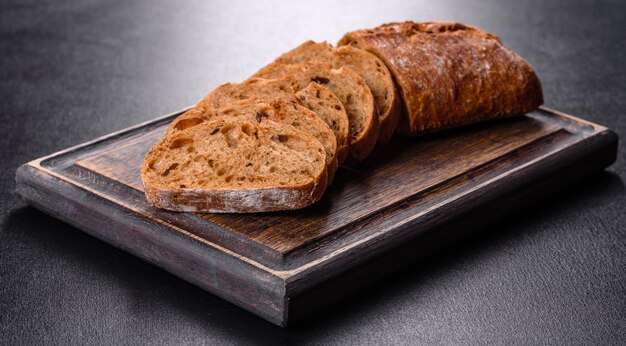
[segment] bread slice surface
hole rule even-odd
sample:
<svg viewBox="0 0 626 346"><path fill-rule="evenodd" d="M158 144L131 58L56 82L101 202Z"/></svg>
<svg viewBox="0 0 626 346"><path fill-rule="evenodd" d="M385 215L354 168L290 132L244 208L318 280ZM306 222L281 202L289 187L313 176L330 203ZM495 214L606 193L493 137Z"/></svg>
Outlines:
<svg viewBox="0 0 626 346"><path fill-rule="evenodd" d="M289 125L266 119L256 122L249 122L244 119L218 117L180 131L170 136L166 136L151 149L143 161L141 175L147 200L154 206L174 211L219 213L224 212L259 212L298 209L308 206L320 199L326 187L327 175L325 148L314 136Z"/></svg>
<svg viewBox="0 0 626 346"><path fill-rule="evenodd" d="M171 123L165 136L171 136L178 132L216 118L239 119L254 123L259 123L266 119L286 124L313 135L323 146L325 150L329 177L333 177L338 165L337 156L337 141L332 131L322 119L310 110L294 102L285 102L281 100L275 100L269 103L256 99L246 99L228 103L218 108L207 107L209 108L196 107L180 116Z"/></svg>
<svg viewBox="0 0 626 346"><path fill-rule="evenodd" d="M341 101L328 89L314 82L301 89L301 83L291 77L287 76L279 79L273 79L253 78L241 83L226 83L215 89L200 101L198 106L206 108L218 108L231 102L253 98L268 102L278 100L286 102L296 102L316 113L331 128L337 140L337 156L339 165L344 162L348 154L349 124L348 117Z"/></svg>
<svg viewBox="0 0 626 346"><path fill-rule="evenodd" d="M349 46L334 47L326 42L307 41L290 51L283 54L275 60L273 64L292 64L310 61L324 61L332 64L334 68L347 67L354 71L365 80L373 95L378 114L380 126L379 142L386 143L390 140L397 126L400 113L400 99L391 74L385 64L376 56L366 51ZM264 69L272 69L271 64ZM263 74L263 68L259 73Z"/></svg>
<svg viewBox="0 0 626 346"><path fill-rule="evenodd" d="M280 78L286 76L291 76L298 80L302 87L315 82L329 89L339 98L346 110L350 124L350 150L348 158L349 163L356 163L366 158L372 151L377 141L379 132L379 124L373 96L364 79L346 66L335 70L330 62L308 61L303 63L293 64L279 64L273 63L256 73L252 78Z"/></svg>

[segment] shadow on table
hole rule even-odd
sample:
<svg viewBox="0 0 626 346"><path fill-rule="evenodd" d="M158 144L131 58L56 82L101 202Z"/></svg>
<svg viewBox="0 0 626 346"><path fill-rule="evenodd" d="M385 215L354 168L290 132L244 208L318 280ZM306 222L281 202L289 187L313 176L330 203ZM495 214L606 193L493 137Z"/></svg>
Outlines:
<svg viewBox="0 0 626 346"><path fill-rule="evenodd" d="M90 270L95 272L132 292L137 292L138 305L147 306L151 304L166 305L170 311L186 316L188 320L198 321L196 327L220 331L241 342L266 343L273 344L306 341L317 335L331 335L335 331L364 323L380 309L403 303L396 301L410 289L410 295L419 299L423 291L433 288L423 284L451 274L446 272L446 268L469 257L491 252L508 238L519 236L527 237L542 231L533 225L541 224L553 214L566 213L578 210L592 199L615 199L625 195L624 183L618 175L605 171L586 178L584 183L554 195L486 228L463 243L447 247L383 281L370 286L349 298L289 329L281 329L237 307L128 254L114 248L30 207L21 208L10 214L5 225L6 232L19 232L24 241L46 252L86 264Z"/></svg>

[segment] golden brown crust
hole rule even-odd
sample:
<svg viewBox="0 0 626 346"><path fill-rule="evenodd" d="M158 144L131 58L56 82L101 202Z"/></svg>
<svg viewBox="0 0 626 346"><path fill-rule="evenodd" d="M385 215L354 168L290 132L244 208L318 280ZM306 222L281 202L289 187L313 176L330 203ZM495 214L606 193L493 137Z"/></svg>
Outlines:
<svg viewBox="0 0 626 346"><path fill-rule="evenodd" d="M401 118L398 132L404 135L414 135L463 125L483 120L526 113L535 109L543 103L541 85L531 66L521 57L500 43L499 38L480 29L457 23L421 23L405 22L386 24L370 30L361 30L349 33L339 41L339 45L352 45L373 53L386 63L393 75L403 99L406 112Z"/></svg>

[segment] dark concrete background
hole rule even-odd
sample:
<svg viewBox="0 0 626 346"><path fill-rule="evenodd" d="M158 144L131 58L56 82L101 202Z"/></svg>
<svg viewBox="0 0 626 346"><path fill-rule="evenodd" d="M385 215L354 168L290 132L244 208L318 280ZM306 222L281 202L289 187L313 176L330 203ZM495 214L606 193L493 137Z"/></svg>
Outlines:
<svg viewBox="0 0 626 346"><path fill-rule="evenodd" d="M626 207L624 141L620 143L619 159L612 167L493 226L468 241L440 253L330 309L297 329L283 330L131 256L24 205L13 193L15 168L30 160L190 105L218 84L228 81L240 81L274 57L307 39L335 41L346 31L398 20L454 20L480 26L502 37L503 41L531 62L543 82L546 105L610 127L624 139L626 134L626 1L433 1L301 2L185 1L0 1L0 226L0 344L91 344L288 343L296 342L365 344L454 343L525 343L626 344Z"/></svg>

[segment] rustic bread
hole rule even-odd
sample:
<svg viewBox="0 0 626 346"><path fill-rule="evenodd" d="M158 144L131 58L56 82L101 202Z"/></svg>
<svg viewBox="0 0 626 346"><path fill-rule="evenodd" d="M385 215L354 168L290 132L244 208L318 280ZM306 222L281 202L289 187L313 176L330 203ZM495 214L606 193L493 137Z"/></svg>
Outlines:
<svg viewBox="0 0 626 346"><path fill-rule="evenodd" d="M171 136L188 128L196 126L211 119L218 118L238 119L247 121L254 124L266 119L290 125L314 136L324 146L329 177L333 177L338 165L337 158L337 142L333 133L324 121L313 112L294 102L287 102L280 100L275 100L269 103L264 102L258 99L246 99L227 103L218 108L198 106L174 120L170 125L167 132L167 136Z"/></svg>
<svg viewBox="0 0 626 346"><path fill-rule="evenodd" d="M307 85L312 81L321 84L331 90L339 99L345 107L350 124L350 150L348 160L351 163L359 162L368 156L377 142L379 126L375 108L373 95L364 80L357 74L348 68L333 69L330 63L312 61L296 64L279 64L273 63L269 66L256 73L253 77L268 78L279 78L290 75L300 82L301 86Z"/></svg>
<svg viewBox="0 0 626 346"><path fill-rule="evenodd" d="M327 123L334 133L337 140L337 157L339 164L344 162L348 154L349 124L347 115L342 103L330 90L314 82L300 90L300 83L291 77L287 76L279 79L272 79L252 78L242 83L226 83L215 89L199 102L198 106L206 108L211 107L217 108L230 102L252 98L256 98L266 101L281 100L287 102L296 102L314 112Z"/></svg>
<svg viewBox="0 0 626 346"><path fill-rule="evenodd" d="M541 85L531 66L521 57L503 45L499 38L480 29L457 23L421 23L405 22L386 24L370 30L361 30L349 33L339 41L338 45L350 45L369 51L381 59L392 72L404 102L406 114L401 117L398 132L404 135L414 135L463 125L483 120L526 113L535 109L543 103Z"/></svg>
<svg viewBox="0 0 626 346"><path fill-rule="evenodd" d="M358 74L363 78L373 94L378 113L380 126L379 137L379 142L386 143L390 140L397 126L400 112L400 99L390 72L381 60L369 52L349 46L344 46L336 48L326 42L317 43L312 41L307 41L290 51L283 54L272 63L261 70L258 74L264 74L264 70L273 69L272 64L292 64L310 61L323 61L331 63L335 69L346 66Z"/></svg>
<svg viewBox="0 0 626 346"><path fill-rule="evenodd" d="M360 30L346 34L335 48L326 43L307 42L277 59L243 83L221 85L197 105L170 124L164 139L154 146L144 160L141 175L148 201L158 207L178 211L225 212L256 212L302 208L318 201L332 178L340 160L349 147L348 162L355 163L367 157L378 140L386 142L394 131L399 107L403 110L396 131L404 135L415 135L500 117L522 114L537 108L543 101L540 82L528 63L503 45L498 38L482 30L456 23L419 23L406 22L386 24L372 30Z"/></svg>
<svg viewBox="0 0 626 346"><path fill-rule="evenodd" d="M227 119L222 116L185 129L163 139L153 147L144 159L141 172L145 193L149 202L157 207L175 211L194 212L260 212L303 208L319 200L325 189L326 174L325 151L321 143L313 136L288 125L261 118L260 122L249 122L240 118Z"/></svg>

